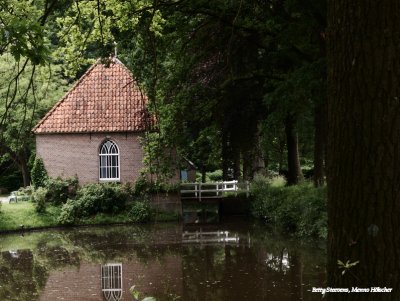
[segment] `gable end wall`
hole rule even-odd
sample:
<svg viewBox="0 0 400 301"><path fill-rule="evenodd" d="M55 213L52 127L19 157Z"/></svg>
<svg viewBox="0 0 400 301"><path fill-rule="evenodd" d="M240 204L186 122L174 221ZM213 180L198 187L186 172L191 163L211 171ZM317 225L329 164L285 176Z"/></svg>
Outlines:
<svg viewBox="0 0 400 301"><path fill-rule="evenodd" d="M99 182L99 147L103 141L107 138L111 139L118 145L120 153L120 182L135 182L140 175L143 165L142 161L143 157L143 151L139 143L140 134L134 133L95 133L93 134L42 134L36 135L36 142L37 156L42 158L46 169L50 177L58 177L67 178L76 176L77 174L80 184L93 183Z"/></svg>

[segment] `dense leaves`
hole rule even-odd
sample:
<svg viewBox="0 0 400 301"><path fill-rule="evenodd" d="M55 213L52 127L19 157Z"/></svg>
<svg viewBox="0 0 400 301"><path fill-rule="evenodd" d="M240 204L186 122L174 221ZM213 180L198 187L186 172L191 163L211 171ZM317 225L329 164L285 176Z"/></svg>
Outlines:
<svg viewBox="0 0 400 301"><path fill-rule="evenodd" d="M100 0L102 1L40 2L32 7L32 15L22 24L13 24L13 18L29 9L18 4L13 12L6 15L10 25L29 29L18 31L21 38L14 49L11 42L4 42L3 51L11 54L17 62L25 57L34 70L36 65L53 59L60 64L64 75L76 77L98 57L106 57L115 53L132 71L151 100L149 108L156 117L158 122L154 132L145 139L148 170L158 174L158 179L169 177L171 167L162 150L173 149L173 167L182 165L185 159L190 159L203 174L216 169L222 169L224 179L235 178L251 179L256 173L264 173L270 169L285 173L295 179L300 179L300 162L313 162L314 129L324 127L315 123L316 109L325 104L325 1L281 1L184 1L130 1ZM25 100L15 101L28 107ZM29 83L26 90L34 90ZM35 49L35 58L31 52Z"/></svg>

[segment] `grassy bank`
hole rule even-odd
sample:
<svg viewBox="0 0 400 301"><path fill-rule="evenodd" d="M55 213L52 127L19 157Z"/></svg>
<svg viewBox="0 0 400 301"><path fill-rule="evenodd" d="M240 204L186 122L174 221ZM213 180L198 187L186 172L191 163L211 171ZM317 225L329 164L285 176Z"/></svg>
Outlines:
<svg viewBox="0 0 400 301"><path fill-rule="evenodd" d="M61 206L56 206L48 205L45 212L39 214L36 210L35 203L29 202L7 203L3 203L1 208L0 217L0 232L3 231L22 230L22 224L24 229L33 229L63 226L58 221L62 208ZM132 223L132 219L130 215L124 212L125 213L111 214L100 213L89 217L81 218L76 221L75 225L88 225L109 224ZM162 212L153 213L151 219L153 221L169 221L178 220L179 217L175 214Z"/></svg>
<svg viewBox="0 0 400 301"><path fill-rule="evenodd" d="M269 224L276 226L287 232L304 237L313 237L326 238L327 234L327 218L326 195L326 187L318 188L314 188L312 184L308 182L293 186L286 186L282 183L277 185L275 181L271 181L263 177L257 177L252 184L251 190L254 200L251 211L254 217L265 220Z"/></svg>
<svg viewBox="0 0 400 301"><path fill-rule="evenodd" d="M4 203L2 205L0 215L0 231L9 230L14 230L21 229L22 224L26 228L35 228L55 226L58 225L57 218L60 213L61 209L60 207L52 206L48 206L47 210L44 214L39 214L36 212L34 204L30 202L19 202L17 203L10 203L12 204Z"/></svg>

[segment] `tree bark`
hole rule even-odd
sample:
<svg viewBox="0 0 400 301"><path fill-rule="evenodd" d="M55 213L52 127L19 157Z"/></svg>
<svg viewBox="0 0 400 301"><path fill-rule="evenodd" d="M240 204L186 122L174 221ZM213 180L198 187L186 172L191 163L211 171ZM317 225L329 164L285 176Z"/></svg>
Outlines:
<svg viewBox="0 0 400 301"><path fill-rule="evenodd" d="M353 0L328 0L328 133L327 163L328 197L328 287L360 287L364 288L379 287L394 288L391 293L348 294L332 293L327 295L328 300L400 300L400 237L398 233L400 226L400 121L400 28L398 18L400 14L400 4L398 0L377 1ZM356 264L343 270L337 260Z"/></svg>
<svg viewBox="0 0 400 301"><path fill-rule="evenodd" d="M25 158L20 158L19 161L19 165L23 179L23 183L24 187L26 187L30 185L30 174L29 169L27 165L27 159Z"/></svg>
<svg viewBox="0 0 400 301"><path fill-rule="evenodd" d="M323 186L325 181L324 159L325 155L324 153L325 147L325 124L326 120L325 111L325 106L322 102L322 104L317 105L314 114L314 123L315 127L314 138L314 174L313 176L314 186L317 187Z"/></svg>
<svg viewBox="0 0 400 301"><path fill-rule="evenodd" d="M236 146L233 150L233 179L235 180L239 180L241 176L241 166L240 153L240 149L237 147Z"/></svg>
<svg viewBox="0 0 400 301"><path fill-rule="evenodd" d="M222 162L223 180L226 181L229 179L230 170L229 172L230 167L230 162L229 157L230 159L229 152L229 141L228 136L226 132L223 132L222 137Z"/></svg>
<svg viewBox="0 0 400 301"><path fill-rule="evenodd" d="M285 130L287 141L287 153L288 167L287 184L292 185L296 184L303 179L303 175L301 169L299 158L298 143L298 138L297 133L295 129L295 124L296 124L294 116L289 114L286 118L285 123Z"/></svg>

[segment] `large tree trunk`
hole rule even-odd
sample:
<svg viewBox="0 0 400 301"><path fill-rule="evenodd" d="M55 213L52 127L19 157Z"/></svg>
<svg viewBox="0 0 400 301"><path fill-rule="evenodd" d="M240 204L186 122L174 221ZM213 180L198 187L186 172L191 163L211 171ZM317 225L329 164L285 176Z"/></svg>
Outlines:
<svg viewBox="0 0 400 301"><path fill-rule="evenodd" d="M29 169L27 165L27 161L26 158L20 158L19 163L21 164L19 165L22 175L23 179L23 183L24 187L26 187L30 185L30 174Z"/></svg>
<svg viewBox="0 0 400 301"><path fill-rule="evenodd" d="M229 179L231 165L230 164L230 160L229 141L228 134L224 131L222 135L222 166L223 176L223 180L226 181Z"/></svg>
<svg viewBox="0 0 400 301"><path fill-rule="evenodd" d="M400 4L398 0L377 1L353 0L329 0L328 73L328 121L329 127L327 164L329 233L328 238L328 286L349 288L358 286L363 288L378 287L394 288L391 293L347 294L328 294L328 300L400 300L400 237L398 233L400 226L400 37L399 17L400 13ZM337 261L359 263L342 270Z"/></svg>
<svg viewBox="0 0 400 301"><path fill-rule="evenodd" d="M296 123L293 115L287 115L285 122L285 130L287 141L287 153L288 165L287 184L292 185L296 184L303 179L303 175L301 169L299 158L298 142L298 138L295 126Z"/></svg>
<svg viewBox="0 0 400 301"><path fill-rule="evenodd" d="M253 140L247 145L242 152L243 162L243 180L252 180L255 174L265 174L265 164L264 151L262 148L260 141L261 139L259 131L254 135Z"/></svg>
<svg viewBox="0 0 400 301"><path fill-rule="evenodd" d="M317 187L323 186L325 181L324 161L325 153L324 155L325 145L325 126L326 120L324 104L319 104L316 108L314 114L315 114L314 119L315 130L314 135L314 174L313 176L314 186Z"/></svg>
<svg viewBox="0 0 400 301"><path fill-rule="evenodd" d="M233 150L233 179L235 180L239 180L241 176L241 164L240 155L240 151L239 147L235 147Z"/></svg>

